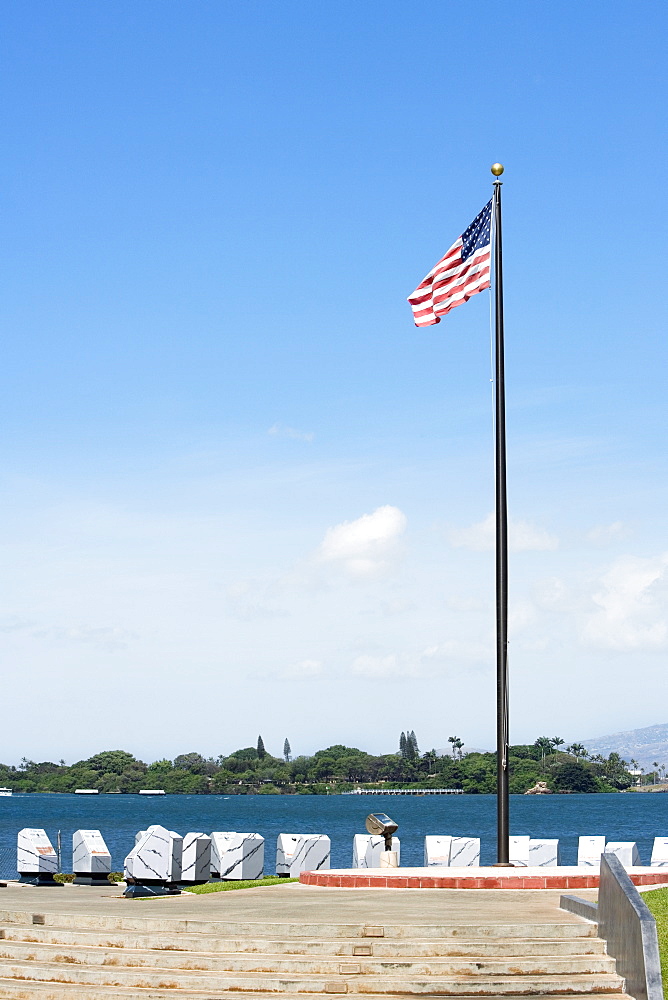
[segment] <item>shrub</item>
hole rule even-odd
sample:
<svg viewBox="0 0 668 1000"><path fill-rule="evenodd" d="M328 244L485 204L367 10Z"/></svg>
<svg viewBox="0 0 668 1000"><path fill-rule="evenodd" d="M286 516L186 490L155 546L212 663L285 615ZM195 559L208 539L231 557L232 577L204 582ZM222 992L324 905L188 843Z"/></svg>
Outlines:
<svg viewBox="0 0 668 1000"><path fill-rule="evenodd" d="M552 776L555 788L561 791L566 791L590 793L598 791L598 782L589 769L583 763L572 760L563 762L553 769Z"/></svg>

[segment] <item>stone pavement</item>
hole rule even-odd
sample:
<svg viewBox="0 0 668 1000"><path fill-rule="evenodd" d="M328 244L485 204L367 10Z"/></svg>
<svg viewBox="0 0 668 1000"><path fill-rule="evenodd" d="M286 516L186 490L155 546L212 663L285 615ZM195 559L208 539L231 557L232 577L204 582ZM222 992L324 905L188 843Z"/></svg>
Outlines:
<svg viewBox="0 0 668 1000"><path fill-rule="evenodd" d="M123 997L163 1000L180 995L205 1000L223 1000L243 992L248 1000L260 1000L269 992L282 994L281 1000L298 1000L306 994L361 993L393 998L407 995L502 998L539 995L545 1000L576 994L592 1000L624 1000L624 985L593 924L559 908L559 891L465 890L326 889L291 883L281 885L200 895L124 900L119 889L78 886L47 888L14 885L0 891L0 998L19 1000L113 1000Z"/></svg>
<svg viewBox="0 0 668 1000"><path fill-rule="evenodd" d="M28 910L54 914L71 913L142 917L148 919L185 919L298 922L308 922L315 917L317 922L346 923L374 923L381 913L386 921L411 922L416 924L474 922L480 917L486 922L523 923L530 921L565 923L579 922L578 918L559 909L560 890L522 891L520 900L513 890L486 890L480 894L462 890L421 890L417 893L398 890L337 889L317 888L296 883L204 894L183 893L179 895L132 900L123 898L121 888L99 889L95 887L66 885L61 888L41 888L9 882L6 889L0 889L0 915L9 910ZM582 890L583 898L596 898L596 891Z"/></svg>

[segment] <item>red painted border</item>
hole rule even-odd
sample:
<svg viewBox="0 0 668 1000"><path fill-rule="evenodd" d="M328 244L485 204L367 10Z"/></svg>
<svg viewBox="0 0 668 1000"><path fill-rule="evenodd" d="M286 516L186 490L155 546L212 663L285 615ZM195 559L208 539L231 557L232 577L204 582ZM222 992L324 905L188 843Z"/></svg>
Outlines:
<svg viewBox="0 0 668 1000"><path fill-rule="evenodd" d="M489 876L452 877L444 876L367 875L356 872L352 873L302 872L299 881L306 885L326 887L369 888L392 888L495 889L535 889L539 888L568 889L599 888L599 874L568 875L550 874L543 876L523 876L516 874ZM630 877L635 885L668 884L668 869L660 873L631 873Z"/></svg>

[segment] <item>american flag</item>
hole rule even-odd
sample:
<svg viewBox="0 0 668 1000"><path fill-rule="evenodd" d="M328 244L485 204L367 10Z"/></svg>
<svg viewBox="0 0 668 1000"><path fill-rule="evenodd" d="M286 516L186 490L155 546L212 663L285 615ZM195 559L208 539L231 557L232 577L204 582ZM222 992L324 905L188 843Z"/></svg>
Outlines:
<svg viewBox="0 0 668 1000"><path fill-rule="evenodd" d="M490 200L480 213L408 298L414 315L415 326L421 327L440 323L440 318L475 294L490 287L491 229L492 200Z"/></svg>

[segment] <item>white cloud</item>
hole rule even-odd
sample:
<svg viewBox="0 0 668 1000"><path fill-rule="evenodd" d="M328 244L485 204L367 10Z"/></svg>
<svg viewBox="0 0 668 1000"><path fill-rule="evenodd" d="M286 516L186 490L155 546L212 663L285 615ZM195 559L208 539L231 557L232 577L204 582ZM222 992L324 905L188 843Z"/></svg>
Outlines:
<svg viewBox="0 0 668 1000"><path fill-rule="evenodd" d="M347 521L327 529L318 551L319 561L339 566L352 576L362 577L369 576L388 569L392 558L396 553L397 543L407 524L407 518L401 510L391 505L385 505L353 521Z"/></svg>
<svg viewBox="0 0 668 1000"><path fill-rule="evenodd" d="M15 615L0 616L0 632L7 633L15 632L27 629L33 624L32 622Z"/></svg>
<svg viewBox="0 0 668 1000"><path fill-rule="evenodd" d="M479 612L488 613L490 605L488 600L482 597L474 597L461 594L445 597L445 603L448 608L459 613L471 613Z"/></svg>
<svg viewBox="0 0 668 1000"><path fill-rule="evenodd" d="M510 520L508 528L510 551L546 551L558 549L559 539L542 528L522 520ZM485 551L494 549L495 533L495 513L490 513L484 520L466 528L454 529L449 533L452 546L470 549L474 551Z"/></svg>
<svg viewBox="0 0 668 1000"><path fill-rule="evenodd" d="M433 644L414 654L396 653L359 655L353 661L350 669L353 674L371 679L433 678L457 670L474 668L492 663L493 653L493 645L478 641L447 640L445 643Z"/></svg>
<svg viewBox="0 0 668 1000"><path fill-rule="evenodd" d="M399 658L395 653L384 656L362 655L355 658L352 663L351 668L352 673L368 678L375 679L415 675L415 671L408 669L408 664L401 663Z"/></svg>
<svg viewBox="0 0 668 1000"><path fill-rule="evenodd" d="M535 608L529 601L516 600L511 605L509 611L508 627L510 640L514 638L532 624L535 619Z"/></svg>
<svg viewBox="0 0 668 1000"><path fill-rule="evenodd" d="M586 539L593 544L603 546L611 543L618 539L628 536L629 532L622 521L616 521L610 524L594 526L586 535Z"/></svg>
<svg viewBox="0 0 668 1000"><path fill-rule="evenodd" d="M535 582L532 588L532 596L538 608L544 611L555 612L573 610L573 599L569 589L562 579L555 577L549 577Z"/></svg>
<svg viewBox="0 0 668 1000"><path fill-rule="evenodd" d="M72 625L65 626L50 623L40 625L17 616L0 616L0 633L22 633L31 638L49 643L66 644L89 644L107 652L112 652L127 648L132 640L137 639L137 633L115 626Z"/></svg>
<svg viewBox="0 0 668 1000"><path fill-rule="evenodd" d="M307 679L321 676L325 670L322 661L311 659L306 659L293 664L282 671L281 676L287 679Z"/></svg>
<svg viewBox="0 0 668 1000"><path fill-rule="evenodd" d="M316 435L312 432L304 432L292 427L279 424L275 424L266 432L271 436L285 437L311 443L314 439Z"/></svg>
<svg viewBox="0 0 668 1000"><path fill-rule="evenodd" d="M380 602L380 609L383 615L390 618L408 614L416 609L416 605L412 600L392 599L387 599Z"/></svg>
<svg viewBox="0 0 668 1000"><path fill-rule="evenodd" d="M525 652L534 653L543 652L549 649L553 644L553 640L549 638L543 637L544 638L526 639L522 639L521 644L521 649Z"/></svg>
<svg viewBox="0 0 668 1000"><path fill-rule="evenodd" d="M626 556L615 561L607 572L599 580L592 599L597 608L585 621L583 631L584 639L595 646L619 650L656 649L665 646L668 639L668 552L659 556L648 558Z"/></svg>
<svg viewBox="0 0 668 1000"><path fill-rule="evenodd" d="M277 603L278 596L275 584L271 581L251 580L238 580L226 588L228 612L231 616L242 621L282 617L287 614Z"/></svg>
<svg viewBox="0 0 668 1000"><path fill-rule="evenodd" d="M479 665L485 663L491 663L495 654L492 641L487 642L476 640L449 639L444 642L430 646L424 649L421 655L422 664L439 663L444 667Z"/></svg>
<svg viewBox="0 0 668 1000"><path fill-rule="evenodd" d="M509 546L512 551L547 551L556 550L560 544L558 538L544 529L525 521L509 522Z"/></svg>
<svg viewBox="0 0 668 1000"><path fill-rule="evenodd" d="M136 639L136 634L120 628L114 627L77 626L69 627L50 626L33 630L31 634L35 639L52 640L59 643L79 643L90 644L108 652L113 652L127 648L131 639Z"/></svg>

